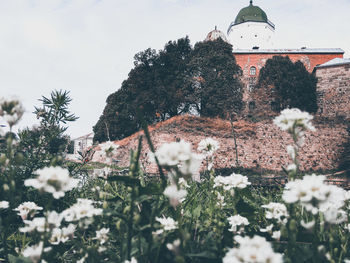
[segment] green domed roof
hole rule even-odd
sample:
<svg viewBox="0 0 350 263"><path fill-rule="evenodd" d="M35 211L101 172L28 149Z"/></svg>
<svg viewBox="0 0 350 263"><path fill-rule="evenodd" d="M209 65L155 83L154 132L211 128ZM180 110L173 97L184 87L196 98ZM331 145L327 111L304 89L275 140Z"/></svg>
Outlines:
<svg viewBox="0 0 350 263"><path fill-rule="evenodd" d="M242 9L241 9L236 18L234 22L234 24L238 24L249 21L258 22L265 22L267 23L268 21L266 13L259 7L253 5L252 0L251 0L249 6Z"/></svg>

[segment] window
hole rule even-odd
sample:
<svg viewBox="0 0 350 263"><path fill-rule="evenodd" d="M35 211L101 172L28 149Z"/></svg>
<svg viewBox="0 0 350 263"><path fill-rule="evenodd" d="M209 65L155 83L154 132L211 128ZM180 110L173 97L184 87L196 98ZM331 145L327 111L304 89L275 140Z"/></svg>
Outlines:
<svg viewBox="0 0 350 263"><path fill-rule="evenodd" d="M255 76L256 74L256 67L252 66L250 69L250 75L251 75Z"/></svg>
<svg viewBox="0 0 350 263"><path fill-rule="evenodd" d="M248 104L249 107L250 112L251 111L255 109L256 107L255 103L256 102L253 101L249 102L249 106Z"/></svg>
<svg viewBox="0 0 350 263"><path fill-rule="evenodd" d="M248 86L249 92L252 92L255 87L256 83L256 77L251 77L249 78L249 82Z"/></svg>

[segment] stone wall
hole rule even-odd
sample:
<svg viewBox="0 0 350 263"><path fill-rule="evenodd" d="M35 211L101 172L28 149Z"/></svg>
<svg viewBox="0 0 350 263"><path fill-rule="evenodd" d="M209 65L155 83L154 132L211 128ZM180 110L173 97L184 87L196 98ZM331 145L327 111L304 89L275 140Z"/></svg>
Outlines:
<svg viewBox="0 0 350 263"><path fill-rule="evenodd" d="M238 152L239 166L254 169L258 171L264 169L269 170L282 171L282 166L286 166L291 162L286 152L286 146L292 143L291 137L272 124L272 119L256 123L241 121L234 123L237 133ZM217 154L216 159L216 168L227 168L235 166L235 151L230 122L219 119L213 119L190 116L178 116L150 128L152 140L157 149L163 143L175 141L181 139L192 143L193 149L197 148L199 141L207 137L212 137L220 142L220 149ZM317 132L307 132L305 136L305 143L300 152L301 166L303 170L311 171L330 170L337 169L339 158L343 149L343 145L347 139L346 125L340 123L336 125L322 124L316 124ZM120 166L128 166L129 162L130 149L136 149L139 136L143 134L140 132L120 141L114 143L119 146L117 155L113 157L118 160ZM141 162L143 167L149 172L156 172L156 167L148 159L149 148L145 140L143 143L144 147L141 156ZM102 161L98 152L94 155L94 161Z"/></svg>
<svg viewBox="0 0 350 263"><path fill-rule="evenodd" d="M316 76L318 80L317 88L318 100L318 108L319 106L318 115L329 118L342 117L347 119L350 118L350 64L341 65L328 67L321 67L316 69Z"/></svg>

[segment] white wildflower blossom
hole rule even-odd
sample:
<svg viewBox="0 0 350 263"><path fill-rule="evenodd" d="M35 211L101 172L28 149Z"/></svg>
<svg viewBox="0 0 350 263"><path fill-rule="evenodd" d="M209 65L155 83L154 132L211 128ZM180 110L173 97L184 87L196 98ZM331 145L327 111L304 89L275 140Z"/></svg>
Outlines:
<svg viewBox="0 0 350 263"><path fill-rule="evenodd" d="M189 186L187 182L184 178L180 177L182 178L179 178L178 183L181 188L189 188Z"/></svg>
<svg viewBox="0 0 350 263"><path fill-rule="evenodd" d="M37 217L32 219L34 220L26 220L22 221L26 224L23 228L18 229L22 232L31 232L35 230L39 232L48 232L53 229L57 228L61 225L62 217L62 216L55 211L50 211L45 214L47 218L43 217Z"/></svg>
<svg viewBox="0 0 350 263"><path fill-rule="evenodd" d="M313 220L309 222L305 222L304 220L300 220L302 221L300 222L301 226L305 228L306 229L312 229L314 227L315 223L315 221Z"/></svg>
<svg viewBox="0 0 350 263"><path fill-rule="evenodd" d="M125 260L124 263L138 263L136 259L137 258L132 257L130 261L129 260Z"/></svg>
<svg viewBox="0 0 350 263"><path fill-rule="evenodd" d="M68 241L70 239L74 237L74 233L76 230L76 226L72 224L69 224L68 227L65 227L61 229L59 228L54 228L51 232L51 237L49 240L50 243L56 245L60 243L64 243Z"/></svg>
<svg viewBox="0 0 350 263"><path fill-rule="evenodd" d="M345 200L350 200L350 190L349 190L345 192Z"/></svg>
<svg viewBox="0 0 350 263"><path fill-rule="evenodd" d="M297 167L294 163L293 164L289 164L286 169L288 171L296 171Z"/></svg>
<svg viewBox="0 0 350 263"><path fill-rule="evenodd" d="M192 176L197 174L200 167L202 158L200 155L196 154L191 151L191 145L184 141L178 142L164 143L156 152L155 155L158 160L160 165L167 167L179 167L180 171L186 176ZM155 159L153 154L151 152L150 157L153 162Z"/></svg>
<svg viewBox="0 0 350 263"><path fill-rule="evenodd" d="M239 215L236 215L229 217L228 220L231 227L229 230L230 231L236 233L240 233L244 231L244 226L249 225L249 223L248 219ZM238 228L239 226L239 230Z"/></svg>
<svg viewBox="0 0 350 263"><path fill-rule="evenodd" d="M180 239L176 239L173 243L167 243L166 245L169 250L175 252L175 254L178 250L181 243Z"/></svg>
<svg viewBox="0 0 350 263"><path fill-rule="evenodd" d="M219 149L219 145L218 141L215 140L211 138L208 138L201 140L198 146L197 150L207 156L211 156L212 155Z"/></svg>
<svg viewBox="0 0 350 263"><path fill-rule="evenodd" d="M339 224L344 222L347 221L347 215L345 211L337 208L329 208L328 210L324 211L324 217L325 221L331 224Z"/></svg>
<svg viewBox="0 0 350 263"><path fill-rule="evenodd" d="M281 236L281 231L273 231L272 234L271 238L272 237L274 239L279 240Z"/></svg>
<svg viewBox="0 0 350 263"><path fill-rule="evenodd" d="M326 177L314 175L305 175L302 179L298 179L294 181L288 182L285 187L282 197L286 203L291 203L300 202L302 206L304 206L306 210L311 212L312 214L316 214L320 211L323 212L327 211L330 207L335 208L340 208L344 205L345 197L345 190L339 187L332 185L328 185L324 183Z"/></svg>
<svg viewBox="0 0 350 263"><path fill-rule="evenodd" d="M217 194L217 198L218 200L217 205L221 207L225 206L226 204L224 200L224 196L221 195L220 192L216 192Z"/></svg>
<svg viewBox="0 0 350 263"><path fill-rule="evenodd" d="M156 221L158 221L162 226L162 227L161 231L157 231L157 234L160 234L164 232L162 231L170 231L178 228L178 224L173 218L169 217L165 218L167 217L159 218L161 217L156 217Z"/></svg>
<svg viewBox="0 0 350 263"><path fill-rule="evenodd" d="M274 224L271 224L269 225L265 228L260 228L260 232L265 232L272 233L273 225Z"/></svg>
<svg viewBox="0 0 350 263"><path fill-rule="evenodd" d="M223 259L223 263L233 263L237 262L237 263L241 262L252 263L283 263L282 257L283 258L282 254L276 253L273 250L271 244L267 242L265 238L258 236L254 236L253 238L247 237L235 236L235 241L239 244L239 248L233 248L228 251Z"/></svg>
<svg viewBox="0 0 350 263"><path fill-rule="evenodd" d="M31 186L41 191L46 191L44 192L52 193L53 197L56 199L60 198L64 196L66 192L71 190L77 186L79 181L78 179L71 178L69 175L69 171L60 167L47 167L38 170L34 173L38 175L38 177L34 179L28 179L24 181L25 186Z"/></svg>
<svg viewBox="0 0 350 263"><path fill-rule="evenodd" d="M7 201L0 201L0 209L7 209L9 206L9 202Z"/></svg>
<svg viewBox="0 0 350 263"><path fill-rule="evenodd" d="M292 109L287 109L283 110L279 116L275 118L273 122L276 125L283 130L290 132L292 132L294 128L298 128L302 131L304 130L308 130L315 131L315 129L313 125L311 123L312 118L313 120L313 116L306 112L303 112L298 109L294 108Z"/></svg>
<svg viewBox="0 0 350 263"><path fill-rule="evenodd" d="M31 261L35 263L39 262L40 259L43 252L43 242L40 242L38 245L30 246L24 249L24 250L22 253L23 256L30 259Z"/></svg>
<svg viewBox="0 0 350 263"><path fill-rule="evenodd" d="M101 228L100 230L96 231L96 237L93 239L97 239L100 243L102 245L107 242L108 238L109 228Z"/></svg>
<svg viewBox="0 0 350 263"><path fill-rule="evenodd" d="M237 174L234 173L229 176L218 176L214 178L214 188L217 187L223 187L223 189L227 191L232 189L233 188L238 188L242 189L246 187L251 184L248 180L248 177L238 174Z"/></svg>
<svg viewBox="0 0 350 263"><path fill-rule="evenodd" d="M294 147L292 145L288 145L287 148L287 152L291 159L294 160L296 156L296 152Z"/></svg>
<svg viewBox="0 0 350 263"><path fill-rule="evenodd" d="M93 207L94 201L89 199L77 199L77 203L76 203L69 208L63 211L62 214L64 218L67 222L78 221L85 218L91 218L94 216L101 215L103 211L102 209Z"/></svg>
<svg viewBox="0 0 350 263"><path fill-rule="evenodd" d="M33 202L24 202L18 206L18 207L12 210L19 212L17 213L20 217L21 215L22 220L26 220L29 216L30 217L34 216L37 212L38 211L43 209L43 208L38 206Z"/></svg>
<svg viewBox="0 0 350 263"><path fill-rule="evenodd" d="M288 216L288 214L287 209L285 205L281 203L270 202L270 203L266 205L262 205L262 207L267 209L267 210L265 215L267 219L275 219L280 223L286 223L285 220Z"/></svg>
<svg viewBox="0 0 350 263"><path fill-rule="evenodd" d="M21 118L23 116L24 110L22 103L18 100L18 98L13 97L12 99L6 100L2 98L0 98L0 117L9 124L10 128L16 124L18 123L18 122Z"/></svg>
<svg viewBox="0 0 350 263"><path fill-rule="evenodd" d="M172 206L175 207L180 204L187 195L187 191L183 189L178 189L178 188L175 184L171 184L171 185L166 187L163 194L168 197Z"/></svg>

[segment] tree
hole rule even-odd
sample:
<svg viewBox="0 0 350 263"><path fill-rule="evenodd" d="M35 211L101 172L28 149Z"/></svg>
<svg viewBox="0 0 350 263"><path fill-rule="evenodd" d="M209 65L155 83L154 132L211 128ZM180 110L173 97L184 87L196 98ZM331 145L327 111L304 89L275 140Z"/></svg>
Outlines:
<svg viewBox="0 0 350 263"><path fill-rule="evenodd" d="M242 99L242 85L239 79L242 73L241 68L236 64L236 60L232 53L232 46L220 38L214 41L210 41L200 42L195 45L189 64L189 70L191 73L192 83L190 95L190 100L200 115L208 117L228 117L239 112L242 108L243 104Z"/></svg>
<svg viewBox="0 0 350 263"><path fill-rule="evenodd" d="M142 52L137 53L134 57L134 67L130 72L127 79L122 84L121 89L110 95L107 99L107 104L99 120L93 129L95 134L94 140L100 142L108 140L114 140L123 138L132 134L140 129L140 124L137 119L137 111L141 112L145 121L149 124L164 120L182 113L186 112L188 107L184 100L185 97L182 92L182 88L185 84L186 79L184 76L186 72L188 60L192 49L188 37L186 37L166 44L164 49L158 53L152 49L148 49Z"/></svg>
<svg viewBox="0 0 350 263"><path fill-rule="evenodd" d="M276 91L276 100L279 104L279 109L282 110L286 108L298 108L304 111L313 112L317 112L317 105L316 88L317 80L314 74L308 72L302 62L298 61L294 63L288 57L280 56L275 56L271 59L268 59L265 65L260 71L258 87L260 87L272 85Z"/></svg>

